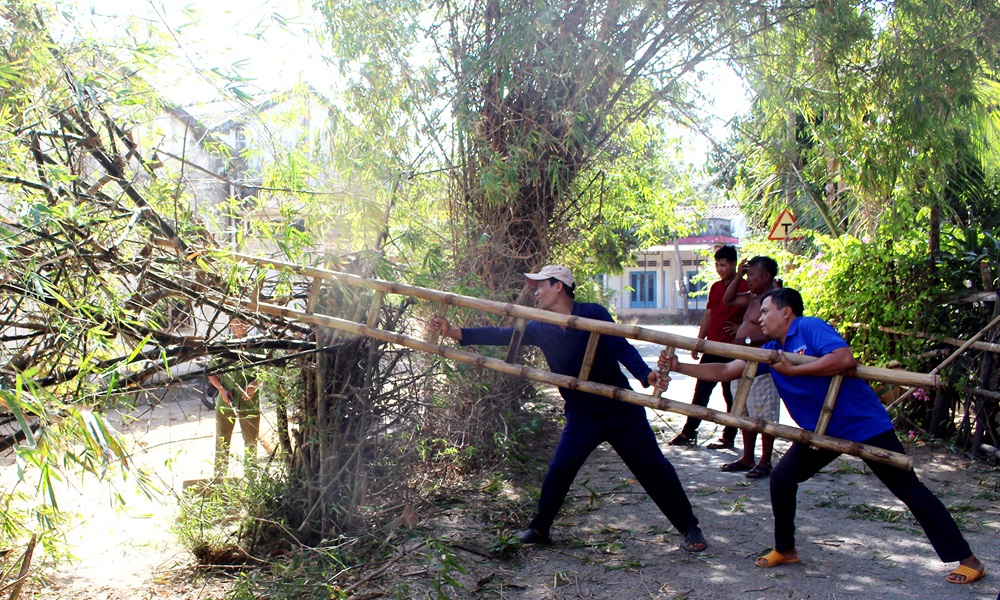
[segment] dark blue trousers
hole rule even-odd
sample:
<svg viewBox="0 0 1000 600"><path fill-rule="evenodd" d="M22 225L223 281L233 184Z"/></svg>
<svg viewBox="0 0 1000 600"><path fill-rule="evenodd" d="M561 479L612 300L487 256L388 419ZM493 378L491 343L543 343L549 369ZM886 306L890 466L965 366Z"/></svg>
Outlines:
<svg viewBox="0 0 1000 600"><path fill-rule="evenodd" d="M942 562L955 562L969 557L973 553L954 520L943 504L918 478L914 472L901 469L875 461L864 460L867 465L883 484L908 507L922 527ZM801 443L793 443L789 450L775 467L770 476L770 493L775 525L775 551L785 552L795 549L794 524L798 484L806 481L839 456L838 452L811 448ZM866 440L862 443L904 454L904 450L893 429Z"/></svg>
<svg viewBox="0 0 1000 600"><path fill-rule="evenodd" d="M529 526L543 535L547 535L578 472L590 454L601 442L608 441L662 512L679 532L684 533L698 522L674 468L661 452L642 406L623 404L620 410L591 414L584 411L571 409L566 412L566 423L543 483L537 514Z"/></svg>
<svg viewBox="0 0 1000 600"><path fill-rule="evenodd" d="M733 402L733 395L728 382L717 382L698 380L696 384L691 404L707 408L712 393L717 385L721 385L724 399L728 410L731 410ZM684 436L690 439L694 439L702 420L692 417L688 417L682 430ZM734 359L710 354L702 354L700 364L731 362ZM730 442L735 442L737 427L725 427L721 437Z"/></svg>

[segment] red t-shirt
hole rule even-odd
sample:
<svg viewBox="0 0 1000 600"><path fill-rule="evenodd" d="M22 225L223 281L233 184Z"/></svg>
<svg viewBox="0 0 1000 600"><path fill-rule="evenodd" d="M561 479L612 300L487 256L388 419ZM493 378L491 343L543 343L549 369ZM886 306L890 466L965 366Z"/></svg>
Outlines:
<svg viewBox="0 0 1000 600"><path fill-rule="evenodd" d="M735 334L727 334L723 328L724 323L729 322L738 326L743 320L746 308L727 305L722 301L727 287L721 280L714 283L711 287L706 308L711 311L706 329L706 340L713 341L731 343L735 340ZM741 278L739 289L740 293L749 291L746 281Z"/></svg>

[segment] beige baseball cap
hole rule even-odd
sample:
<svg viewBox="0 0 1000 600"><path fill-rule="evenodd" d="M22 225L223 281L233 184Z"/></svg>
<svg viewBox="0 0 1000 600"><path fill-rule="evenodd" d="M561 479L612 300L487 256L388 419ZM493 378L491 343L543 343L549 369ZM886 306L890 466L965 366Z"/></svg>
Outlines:
<svg viewBox="0 0 1000 600"><path fill-rule="evenodd" d="M575 286L575 282L573 274L569 268L559 265L547 265L541 269L538 273L524 273L524 276L528 279L530 284L537 285L537 282L546 280L553 278L563 283L571 288Z"/></svg>

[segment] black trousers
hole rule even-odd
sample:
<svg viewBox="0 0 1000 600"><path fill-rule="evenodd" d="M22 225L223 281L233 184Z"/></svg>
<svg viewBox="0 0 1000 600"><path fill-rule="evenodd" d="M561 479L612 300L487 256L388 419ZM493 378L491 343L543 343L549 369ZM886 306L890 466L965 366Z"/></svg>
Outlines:
<svg viewBox="0 0 1000 600"><path fill-rule="evenodd" d="M955 562L969 557L973 553L954 520L943 504L918 478L914 472L901 469L875 461L864 460L867 465L883 484L908 507L922 527L936 552L943 562ZM775 525L775 551L785 552L795 549L795 518L798 484L809 479L841 454L835 451L811 448L802 443L794 443L775 467L770 476L770 493ZM866 440L862 443L901 453L905 451L892 429Z"/></svg>
<svg viewBox="0 0 1000 600"><path fill-rule="evenodd" d="M626 405L612 414L592 414L582 411L568 410L566 424L544 480L539 501L538 512L529 526L543 535L547 535L579 470L592 452L600 443L607 441L618 454L657 506L679 532L686 533L690 527L698 523L674 468L663 454L641 406Z"/></svg>
<svg viewBox="0 0 1000 600"><path fill-rule="evenodd" d="M691 404L707 408L712 393L719 382L697 380ZM682 434L686 437L694 439L702 420L689 416L682 430ZM725 363L730 362L734 359L710 354L702 354L700 364L713 363ZM733 402L733 395L728 382L721 383L724 399L728 410L731 410ZM725 427L722 435L723 439L734 442L736 437L737 427Z"/></svg>

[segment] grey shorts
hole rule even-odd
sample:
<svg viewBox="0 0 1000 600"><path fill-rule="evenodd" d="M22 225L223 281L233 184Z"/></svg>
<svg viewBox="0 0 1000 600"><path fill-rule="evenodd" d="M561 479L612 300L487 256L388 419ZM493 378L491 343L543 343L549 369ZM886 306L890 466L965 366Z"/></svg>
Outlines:
<svg viewBox="0 0 1000 600"><path fill-rule="evenodd" d="M762 419L772 422L778 422L780 417L780 398L770 373L755 377L749 394L746 403L743 416ZM730 383L732 392L735 396L740 380L735 380Z"/></svg>

